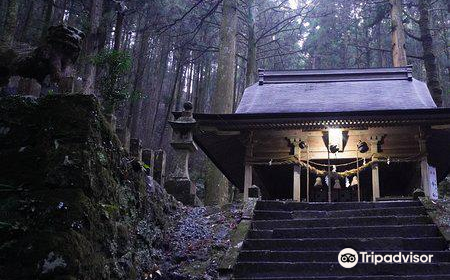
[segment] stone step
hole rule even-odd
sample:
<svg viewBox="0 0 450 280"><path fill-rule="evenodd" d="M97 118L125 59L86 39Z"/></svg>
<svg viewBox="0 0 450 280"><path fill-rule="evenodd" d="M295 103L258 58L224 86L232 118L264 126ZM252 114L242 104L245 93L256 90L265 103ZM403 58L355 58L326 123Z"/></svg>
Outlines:
<svg viewBox="0 0 450 280"><path fill-rule="evenodd" d="M330 203L314 202L308 203L289 201L258 201L255 207L255 210L275 210L284 211L307 210L314 210L331 211L338 210L361 209L386 208L406 207L423 206L419 201L409 200L397 200L397 201L369 202L338 202Z"/></svg>
<svg viewBox="0 0 450 280"><path fill-rule="evenodd" d="M450 274L450 263L429 263L425 264L421 263L393 264L379 264L375 265L371 263L358 263L355 267L348 269L341 267L338 262L333 262L329 263L325 262L320 263L306 262L252 262L238 262L234 269L234 275L238 277L242 277L246 276L257 277L263 276L267 277L272 276L280 277L319 276L342 276L393 275L396 280L396 276L407 275L441 275Z"/></svg>
<svg viewBox="0 0 450 280"><path fill-rule="evenodd" d="M432 224L420 224L416 225L399 225L383 226L379 225L375 226L356 226L334 227L292 228L282 228L271 230L250 230L248 233L248 238L253 239L268 239L272 238L276 239L291 238L306 238L310 237L319 238L330 238L351 237L355 238L376 237L435 237L440 236L440 232L436 226Z"/></svg>
<svg viewBox="0 0 450 280"><path fill-rule="evenodd" d="M383 237L437 237L441 235L438 229L435 225L429 224L431 225L412 225L390 226L372 226L328 227L306 228L299 228L277 229L273 230L272 237L270 238L306 238L310 237L319 238L343 238L347 237L358 238Z"/></svg>
<svg viewBox="0 0 450 280"><path fill-rule="evenodd" d="M333 211L306 210L298 211L287 211L259 210L255 210L253 219L258 220L270 220L287 219L310 218L314 218L353 217L376 216L387 216L392 215L401 216L424 215L426 214L426 209L422 206L414 206L412 207L381 208L365 209L335 210Z"/></svg>
<svg viewBox="0 0 450 280"><path fill-rule="evenodd" d="M333 251L291 251L247 250L242 250L237 261L244 262L336 262L339 254L339 250ZM432 262L450 262L450 251L413 251L414 254L433 254ZM398 254L400 251L376 251L377 254ZM405 254L409 254L410 251L401 251Z"/></svg>
<svg viewBox="0 0 450 280"><path fill-rule="evenodd" d="M450 254L447 243L419 201L405 201L330 203L306 203L275 201L261 201L257 203L251 227L241 249L234 271L234 280L295 280L299 279L306 280L385 280L389 279L430 280L450 279ZM372 252L379 254L397 254L401 252L407 255L411 252L415 254L433 255L432 263L394 264L367 264L360 262L354 268L348 269L341 267L337 261L338 255L343 248L352 248L357 251Z"/></svg>
<svg viewBox="0 0 450 280"><path fill-rule="evenodd" d="M307 219L277 220L257 220L252 222L252 229L264 230L280 228L290 228L313 227L331 227L354 226L363 226L386 225L399 225L422 224L429 224L433 222L428 215L402 216L398 217L394 215L388 215L384 216L353 217L337 218L329 218Z"/></svg>
<svg viewBox="0 0 450 280"><path fill-rule="evenodd" d="M390 275L368 276L369 275L363 276L336 276L302 277L288 277L284 276L280 277L257 277L245 278L247 277L241 278L242 277L232 278L235 280L392 280L396 279L403 280L450 280L450 274L444 274L442 275L414 275L410 276L400 275Z"/></svg>
<svg viewBox="0 0 450 280"><path fill-rule="evenodd" d="M435 251L446 250L448 246L444 238L440 237L409 238L393 237L387 237L385 238L325 238L317 239L313 238L295 239L248 239L244 241L243 248L245 250L266 250L289 251L310 251L337 250L341 250L344 248L352 248L358 251L364 251L389 250L393 251L398 250L414 250Z"/></svg>

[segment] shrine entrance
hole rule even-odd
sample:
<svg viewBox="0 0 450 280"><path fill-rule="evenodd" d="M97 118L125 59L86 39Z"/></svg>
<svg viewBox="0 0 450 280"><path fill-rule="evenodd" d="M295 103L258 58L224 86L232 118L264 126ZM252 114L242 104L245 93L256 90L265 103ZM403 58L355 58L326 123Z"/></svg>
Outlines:
<svg viewBox="0 0 450 280"><path fill-rule="evenodd" d="M273 165L271 166L255 166L253 184L260 187L263 200L293 200L293 179L294 165ZM308 201L307 196L309 192L309 202L328 202L328 189L325 182L320 186L315 185L319 176L311 173L308 186L308 176L306 173L306 169L302 169L301 174L301 201ZM350 185L351 181L344 179L339 179L341 189L331 188L331 198L332 202L343 202L358 201L357 185ZM367 171L363 171L360 175L361 201L372 201L371 176L371 172Z"/></svg>
<svg viewBox="0 0 450 280"><path fill-rule="evenodd" d="M389 199L410 199L414 190L420 186L420 172L418 164L412 162L410 163L383 163L379 165L380 183L380 199L384 200ZM263 166L255 166L253 184L260 187L263 200L293 200L293 179L294 165L265 165ZM310 202L328 202L328 188L326 183L321 177L314 174L310 174L309 183L305 168L301 170L301 201L307 201L308 192ZM339 185L334 181L331 188L331 202L347 202L358 201L358 187L355 183L352 177L347 178L339 178ZM373 201L372 178L372 171L367 169L361 171L359 175L360 201ZM333 161L332 164L343 164L345 160ZM318 178L322 181L322 185L317 185ZM307 189L309 185L309 192Z"/></svg>
<svg viewBox="0 0 450 280"><path fill-rule="evenodd" d="M194 135L194 140L231 183L243 191L244 200L249 197L249 189L254 185L260 188L263 199L275 200L314 201L328 202L341 201L371 201L412 197L414 190L420 189L429 197L431 187L445 177L450 170L448 142L450 135L450 109L437 109L425 84L412 78L412 68L321 70L277 71L260 71L258 83L246 88L235 114L193 114L199 126Z"/></svg>
<svg viewBox="0 0 450 280"><path fill-rule="evenodd" d="M380 164L380 199L404 199L411 198L414 189L420 187L420 171L417 163L394 163L388 164L384 163ZM293 179L294 165L266 165L264 166L255 166L253 183L260 187L263 200L293 200ZM314 174L309 174L309 184L306 169L302 169L301 174L301 201L307 201L308 192L310 202L328 202L328 188L326 183L321 177ZM348 178L339 178L339 186L334 181L331 188L331 202L345 202L358 201L358 187L355 183L352 177ZM361 171L359 175L359 184L361 201L373 201L372 180L372 172L366 169ZM318 178L322 181L322 185L317 185ZM333 160L332 164L340 164ZM341 159L340 163L345 162ZM307 189L309 185L309 192Z"/></svg>
<svg viewBox="0 0 450 280"><path fill-rule="evenodd" d="M258 148L255 144L250 151L254 155L247 161L247 165L252 167L252 174L246 173L248 182L260 187L263 199L275 200L280 199L310 202L330 202L375 201L382 199L399 199L412 198L414 189L421 187L425 182L421 174L425 171L423 162L424 158L420 151L425 148L418 142L412 142L417 138L412 135L408 136L407 132L414 131L414 128L402 129L385 127L382 134L381 129L373 130L355 130L333 129L334 136L327 130L307 132L284 132L285 136L294 133L299 135L295 137L283 136L286 146L291 146L291 155L272 157L265 155L265 147ZM394 152L389 151L389 146L399 141L411 141L411 146L416 148L407 154L401 154L394 145Z"/></svg>

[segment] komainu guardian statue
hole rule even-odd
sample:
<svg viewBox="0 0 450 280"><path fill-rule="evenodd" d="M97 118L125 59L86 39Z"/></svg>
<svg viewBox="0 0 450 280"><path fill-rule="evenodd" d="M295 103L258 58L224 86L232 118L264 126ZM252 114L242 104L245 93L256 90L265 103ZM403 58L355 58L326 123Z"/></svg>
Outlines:
<svg viewBox="0 0 450 280"><path fill-rule="evenodd" d="M61 86L62 83L67 83L67 78L73 82L74 72L74 65L80 53L82 41L85 37L84 33L75 28L63 25L50 27L44 42L40 46L36 47L17 45L10 47L0 46L0 87L7 86L10 76L19 76L25 78L35 79L41 84L48 75L50 75L51 82L55 83Z"/></svg>

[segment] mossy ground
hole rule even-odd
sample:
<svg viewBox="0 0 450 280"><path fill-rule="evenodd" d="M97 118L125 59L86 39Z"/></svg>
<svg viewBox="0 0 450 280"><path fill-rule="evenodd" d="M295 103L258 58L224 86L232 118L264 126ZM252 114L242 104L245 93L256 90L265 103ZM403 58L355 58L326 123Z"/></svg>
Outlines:
<svg viewBox="0 0 450 280"><path fill-rule="evenodd" d="M205 280L214 279L219 279L218 271L221 263L225 256L229 253L230 246L234 246L235 242L234 238L235 232L240 230L238 225L242 216L242 203L236 202L220 208L216 207L185 207L183 212L179 213L178 221L168 233L166 241L173 245L164 253L171 261L165 269L167 279Z"/></svg>
<svg viewBox="0 0 450 280"><path fill-rule="evenodd" d="M431 200L422 196L421 200L423 204L426 208L428 213L433 220L439 228L443 236L450 242L450 200L447 199Z"/></svg>

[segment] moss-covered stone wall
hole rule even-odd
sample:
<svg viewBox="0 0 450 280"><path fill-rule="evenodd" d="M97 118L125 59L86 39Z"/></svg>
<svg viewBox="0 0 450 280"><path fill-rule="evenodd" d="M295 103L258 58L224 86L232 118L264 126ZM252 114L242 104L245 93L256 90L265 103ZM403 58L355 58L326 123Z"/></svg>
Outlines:
<svg viewBox="0 0 450 280"><path fill-rule="evenodd" d="M52 95L36 100L18 97L0 98L0 279L139 279L144 270L149 270L158 256L160 240L167 223L167 217L177 211L178 204L151 180L145 177L140 164L127 157L121 148L118 140L103 117L95 97L84 95Z"/></svg>

